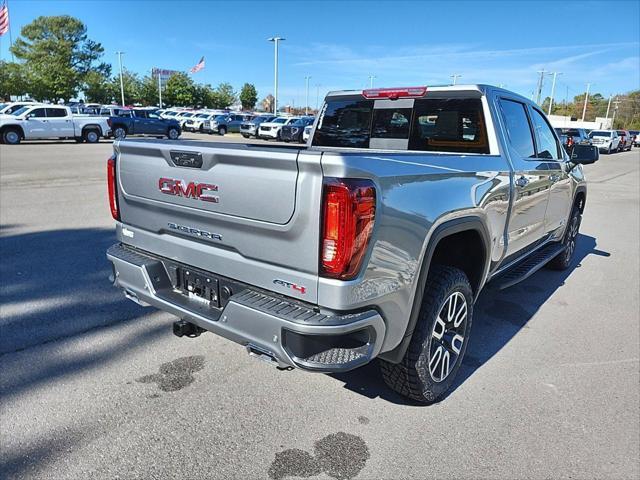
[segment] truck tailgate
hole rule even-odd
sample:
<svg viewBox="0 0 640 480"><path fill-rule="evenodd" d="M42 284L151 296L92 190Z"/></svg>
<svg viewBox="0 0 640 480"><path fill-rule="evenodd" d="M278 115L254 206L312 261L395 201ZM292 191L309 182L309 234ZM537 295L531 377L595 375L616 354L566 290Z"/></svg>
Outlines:
<svg viewBox="0 0 640 480"><path fill-rule="evenodd" d="M319 154L298 148L258 146L209 142L178 142L144 139L115 142L120 216L127 231L118 230L121 240L142 249L238 280L309 301L316 301L320 209L322 178ZM304 287L302 291L286 287L288 283Z"/></svg>

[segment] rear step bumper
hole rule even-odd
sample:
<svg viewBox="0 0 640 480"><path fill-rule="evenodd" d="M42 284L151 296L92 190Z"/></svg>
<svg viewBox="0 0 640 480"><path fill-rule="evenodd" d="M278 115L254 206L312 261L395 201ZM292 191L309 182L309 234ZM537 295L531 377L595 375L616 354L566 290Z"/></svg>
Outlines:
<svg viewBox="0 0 640 480"><path fill-rule="evenodd" d="M384 339L385 325L379 313L373 310L354 313L324 314L312 306L293 301L286 298L229 280L235 291L221 308L214 308L201 300L187 296L177 286L170 273L177 268L192 268L121 244L116 244L109 248L107 255L113 266L113 282L115 286L121 288L128 298L144 306L150 305L173 314L204 329L212 332L245 346L250 354L271 362L282 368L295 367L311 371L332 372L348 371L366 364L378 355ZM212 273L202 272L222 283L226 281Z"/></svg>

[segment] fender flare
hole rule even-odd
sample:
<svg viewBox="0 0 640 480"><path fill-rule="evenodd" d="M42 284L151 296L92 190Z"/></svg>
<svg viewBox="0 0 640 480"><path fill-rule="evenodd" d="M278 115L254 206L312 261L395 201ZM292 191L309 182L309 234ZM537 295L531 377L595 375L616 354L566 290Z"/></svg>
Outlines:
<svg viewBox="0 0 640 480"><path fill-rule="evenodd" d="M479 285L473 285L476 299L485 282L488 273L490 254L490 238L484 222L477 216L467 216L446 221L436 227L430 237L422 259L420 270L413 299L411 312L404 337L394 349L380 354L380 358L391 363L399 363L403 358L411 340L418 319L433 255L439 242L448 236L467 231L476 231L481 237L485 254L484 263L484 270Z"/></svg>
<svg viewBox="0 0 640 480"><path fill-rule="evenodd" d="M85 135L83 134L88 130L96 130L101 134L99 135L103 136L103 131L100 125L98 124L87 124L82 127L81 135Z"/></svg>
<svg viewBox="0 0 640 480"><path fill-rule="evenodd" d="M579 194L581 194L584 196L584 200L580 206L580 213L583 213L586 204L587 194L587 190L586 185L582 184L577 186L573 197L573 204L575 205L576 200Z"/></svg>

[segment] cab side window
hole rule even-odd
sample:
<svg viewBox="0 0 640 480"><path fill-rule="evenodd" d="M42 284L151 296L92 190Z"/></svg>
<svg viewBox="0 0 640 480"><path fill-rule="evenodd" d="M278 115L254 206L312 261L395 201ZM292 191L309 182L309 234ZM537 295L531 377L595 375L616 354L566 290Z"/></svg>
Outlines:
<svg viewBox="0 0 640 480"><path fill-rule="evenodd" d="M552 130L550 126L542 114L536 109L532 107L532 120L537 146L537 158L545 159L558 160L562 158L561 156L560 149Z"/></svg>
<svg viewBox="0 0 640 480"><path fill-rule="evenodd" d="M67 112L63 109L59 108L47 108L46 111L46 116L49 118L56 118L65 117Z"/></svg>
<svg viewBox="0 0 640 480"><path fill-rule="evenodd" d="M502 114L504 120L508 138L513 149L523 158L535 158L536 156L532 133L525 107L523 103L505 99L501 99L500 103Z"/></svg>
<svg viewBox="0 0 640 480"><path fill-rule="evenodd" d="M46 117L45 108L39 108L32 110L29 114L29 116L39 118L44 118Z"/></svg>

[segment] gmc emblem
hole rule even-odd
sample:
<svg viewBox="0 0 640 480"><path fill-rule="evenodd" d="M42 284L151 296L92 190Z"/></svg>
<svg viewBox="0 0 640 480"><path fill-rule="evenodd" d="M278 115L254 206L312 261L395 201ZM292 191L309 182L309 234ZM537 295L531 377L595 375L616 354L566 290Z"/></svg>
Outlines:
<svg viewBox="0 0 640 480"><path fill-rule="evenodd" d="M182 180L166 178L160 178L159 180L158 187L161 192L166 194L171 195L197 199L203 201L215 203L219 203L219 196L212 193L218 191L218 185L191 182L187 184Z"/></svg>

